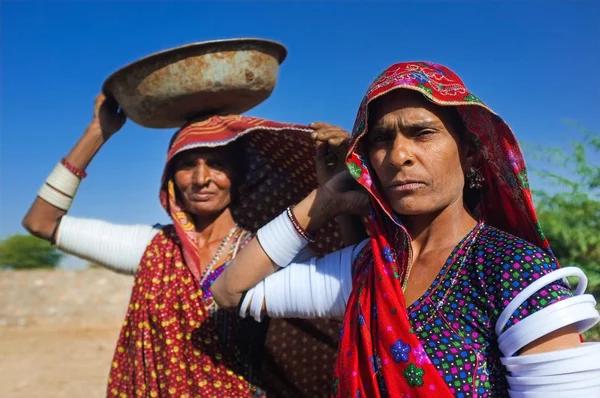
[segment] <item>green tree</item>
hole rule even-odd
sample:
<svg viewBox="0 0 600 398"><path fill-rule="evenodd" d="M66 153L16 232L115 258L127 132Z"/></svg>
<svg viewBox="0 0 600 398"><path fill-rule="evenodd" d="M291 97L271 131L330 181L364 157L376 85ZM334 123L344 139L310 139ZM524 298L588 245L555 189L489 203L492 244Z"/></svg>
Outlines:
<svg viewBox="0 0 600 398"><path fill-rule="evenodd" d="M48 242L30 235L13 235L0 242L0 268L19 269L54 268L58 266L63 254L56 249Z"/></svg>
<svg viewBox="0 0 600 398"><path fill-rule="evenodd" d="M572 122L568 123L578 131L580 139L572 142L570 148L544 148L537 151L537 157L548 162L548 169L535 171L546 185L544 189L533 191L539 218L544 232L554 252L562 266L578 266L585 272L589 279L588 291L598 299L600 298L600 166L594 163L593 158L597 160L600 153L600 134L590 131ZM600 324L586 334L586 338L600 339Z"/></svg>

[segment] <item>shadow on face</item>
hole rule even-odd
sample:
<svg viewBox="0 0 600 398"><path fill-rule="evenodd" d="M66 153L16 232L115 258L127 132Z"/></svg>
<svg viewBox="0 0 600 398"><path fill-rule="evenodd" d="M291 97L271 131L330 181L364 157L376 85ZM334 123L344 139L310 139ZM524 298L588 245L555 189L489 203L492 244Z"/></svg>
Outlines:
<svg viewBox="0 0 600 398"><path fill-rule="evenodd" d="M455 109L437 106L417 92L399 88L379 98L370 104L369 126L364 148L377 179L381 191L394 211L400 215L408 216L434 214L454 205L463 206L463 191L465 184L465 174L474 161L470 148L465 139L464 127Z"/></svg>
<svg viewBox="0 0 600 398"><path fill-rule="evenodd" d="M177 155L172 163L173 178L177 189L178 198L188 212L195 216L212 216L221 212L231 205L233 188L236 177L236 161L235 150L231 144L223 147L209 148L198 148L185 151Z"/></svg>

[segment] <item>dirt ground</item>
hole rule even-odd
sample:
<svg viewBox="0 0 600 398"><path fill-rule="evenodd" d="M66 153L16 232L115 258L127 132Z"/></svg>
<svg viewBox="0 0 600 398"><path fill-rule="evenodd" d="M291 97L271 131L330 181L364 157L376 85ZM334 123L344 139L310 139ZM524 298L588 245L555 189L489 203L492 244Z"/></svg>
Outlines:
<svg viewBox="0 0 600 398"><path fill-rule="evenodd" d="M0 397L20 398L41 397L58 397L62 398L81 397L104 397L109 367L121 324L125 313L133 279L127 276L118 275L106 270L95 269L79 271L34 271L0 272Z"/></svg>

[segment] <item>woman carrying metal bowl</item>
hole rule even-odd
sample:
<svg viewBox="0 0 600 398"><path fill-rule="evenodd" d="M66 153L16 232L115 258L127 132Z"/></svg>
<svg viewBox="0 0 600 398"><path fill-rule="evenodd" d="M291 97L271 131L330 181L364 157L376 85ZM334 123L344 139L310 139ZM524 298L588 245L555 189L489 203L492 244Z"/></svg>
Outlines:
<svg viewBox="0 0 600 398"><path fill-rule="evenodd" d="M169 147L160 193L161 204L174 222L170 225L123 225L71 216L67 213L88 165L100 148L124 125L126 118L113 100L100 95L96 99L93 120L71 152L51 172L22 223L33 235L53 242L59 249L116 271L135 275L133 290L110 370L107 395L113 397L190 397L327 396L333 367L339 323L332 321L275 320L267 324L239 318L235 312L219 310L209 288L231 259L248 243L257 229L289 205L298 201L318 185L315 170L315 144L308 127L242 116L214 116L181 128L174 136ZM323 228L323 240L312 244L312 252L323 254L336 248L340 242L334 223Z"/></svg>

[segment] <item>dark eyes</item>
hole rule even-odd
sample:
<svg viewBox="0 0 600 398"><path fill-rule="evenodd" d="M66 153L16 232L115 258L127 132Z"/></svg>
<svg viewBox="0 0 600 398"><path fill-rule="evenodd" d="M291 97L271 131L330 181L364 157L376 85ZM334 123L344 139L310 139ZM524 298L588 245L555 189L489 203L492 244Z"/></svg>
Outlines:
<svg viewBox="0 0 600 398"><path fill-rule="evenodd" d="M177 162L176 167L177 170L187 170L191 169L195 167L197 163L195 159L182 159L181 161ZM213 169L222 171L227 169L227 165L223 161L219 160L208 160L206 163L207 166Z"/></svg>
<svg viewBox="0 0 600 398"><path fill-rule="evenodd" d="M393 136L392 132L380 130L375 130L370 134L369 139L370 137L370 142L383 142L387 141L392 140Z"/></svg>
<svg viewBox="0 0 600 398"><path fill-rule="evenodd" d="M370 142L374 143L379 142L386 142L394 140L395 134L387 131L378 131L376 130L371 133L370 138ZM413 138L420 139L427 138L436 133L436 131L429 129L424 129L415 131L411 134Z"/></svg>
<svg viewBox="0 0 600 398"><path fill-rule="evenodd" d="M435 131L428 129L423 129L425 130L421 130L415 135L418 137L423 137L431 135L435 133Z"/></svg>
<svg viewBox="0 0 600 398"><path fill-rule="evenodd" d="M185 159L187 160L182 160L178 162L177 161L176 168L177 170L181 170L190 169L194 167L195 166L195 162L194 161L190 159Z"/></svg>

